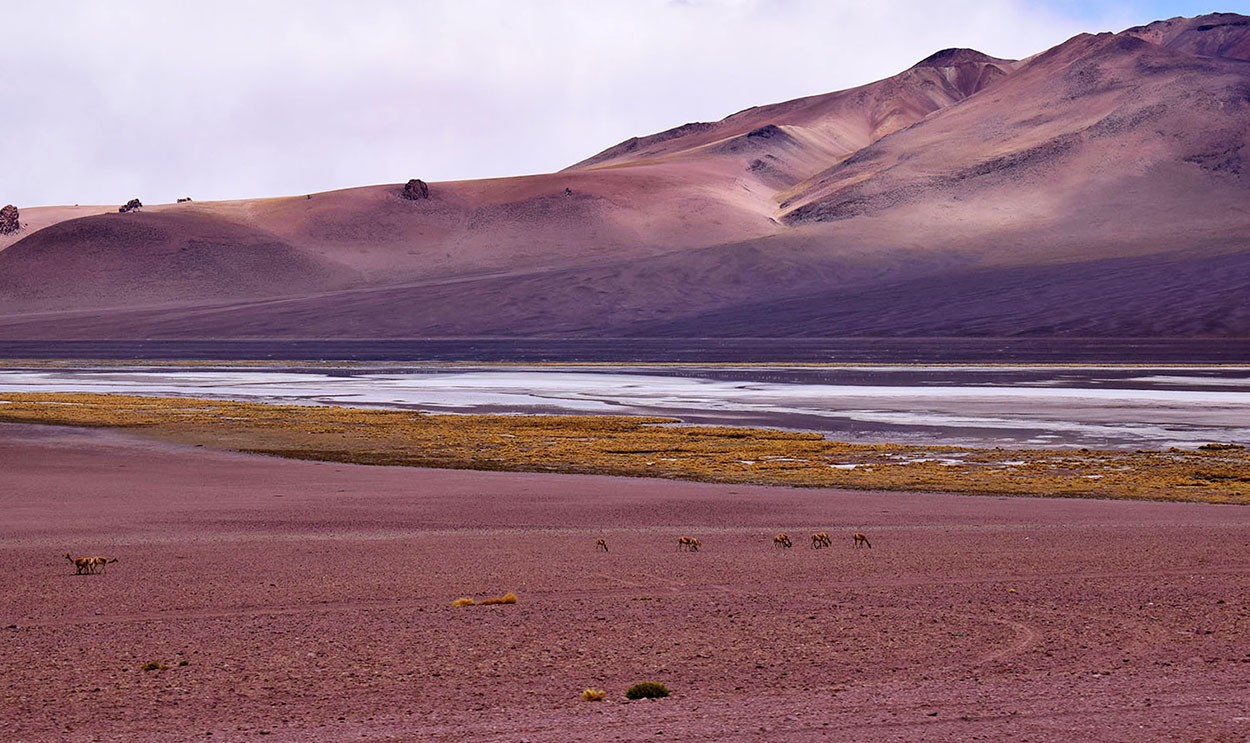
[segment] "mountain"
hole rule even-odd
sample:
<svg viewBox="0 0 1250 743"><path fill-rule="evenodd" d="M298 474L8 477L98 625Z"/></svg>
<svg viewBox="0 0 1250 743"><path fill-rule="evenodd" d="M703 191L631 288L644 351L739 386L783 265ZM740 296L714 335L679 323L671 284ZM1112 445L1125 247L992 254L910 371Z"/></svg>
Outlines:
<svg viewBox="0 0 1250 743"><path fill-rule="evenodd" d="M429 184L429 199L406 200L398 184L245 202L188 202L83 217L83 209L22 210L24 230L0 244L0 339L259 338L379 338L477 336L835 337L839 336L1250 337L1250 118L1250 19L1231 13L1162 21L1116 33L1084 34L1022 61L998 59L966 48L939 51L898 75L858 88L748 109L716 122L690 124L623 142L555 174Z"/></svg>

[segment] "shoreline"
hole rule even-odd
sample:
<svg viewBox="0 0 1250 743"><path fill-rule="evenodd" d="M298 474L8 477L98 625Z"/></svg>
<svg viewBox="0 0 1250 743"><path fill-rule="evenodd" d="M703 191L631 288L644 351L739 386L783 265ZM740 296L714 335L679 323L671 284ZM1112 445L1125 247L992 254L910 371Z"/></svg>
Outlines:
<svg viewBox="0 0 1250 743"><path fill-rule="evenodd" d="M942 362L938 361L790 361L784 360L727 362L723 361L645 361L623 360L572 361L480 360L468 359L454 360L284 359L236 358L112 358L0 357L0 369L44 368L64 368L88 370L95 368L300 368L304 367L357 369L362 368L404 369L543 368L599 369L603 368L714 369L762 369L907 370L935 369L956 371L997 370L1051 370L1055 369L1096 370L1171 369L1250 370L1250 361L1211 362L1139 361L1108 362L1064 361L1047 362L1005 361Z"/></svg>
<svg viewBox="0 0 1250 743"><path fill-rule="evenodd" d="M818 432L830 440L864 444L944 445L981 448L1046 449L1188 450L1213 441L1250 446L1250 367L1107 367L773 366L741 365L624 366L433 364L392 366L334 363L302 366L162 365L50 366L0 369L0 392L98 393L218 399L294 405L316 404L457 414L557 415L617 415L673 418L688 424Z"/></svg>
<svg viewBox="0 0 1250 743"><path fill-rule="evenodd" d="M429 337L341 339L300 338L202 339L0 339L0 357L7 359L112 359L128 361L205 359L230 360L414 362L636 364L875 364L880 363L961 364L1126 364L1135 365L1210 364L1250 364L1250 338L1224 337L1195 338L1085 337L895 337L707 338L637 337L619 338Z"/></svg>
<svg viewBox="0 0 1250 743"><path fill-rule="evenodd" d="M117 395L0 393L0 421L127 430L160 440L300 460L445 469L603 475L730 484L861 490L1250 504L1250 455L1244 447L1218 445L1195 451L1084 451L845 443L829 441L818 434L743 427L692 425L672 426L672 418L620 416L433 414L396 410Z"/></svg>

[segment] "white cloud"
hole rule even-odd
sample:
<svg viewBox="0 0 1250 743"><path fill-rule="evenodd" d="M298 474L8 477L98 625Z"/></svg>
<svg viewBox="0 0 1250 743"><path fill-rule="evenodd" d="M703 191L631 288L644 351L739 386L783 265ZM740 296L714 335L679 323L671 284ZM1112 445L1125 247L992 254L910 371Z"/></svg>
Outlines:
<svg viewBox="0 0 1250 743"><path fill-rule="evenodd" d="M420 178L437 181L557 170L622 140L695 120L715 120L745 107L849 87L892 75L940 48L965 45L1004 58L1030 55L1089 28L1025 0L946 0L942 2L830 0L575 0L341 3L317 0L193 3L146 2L82 3L0 3L7 24L20 30L0 48L0 141L7 143L0 178L0 203L121 203L136 195L146 202L276 195Z"/></svg>

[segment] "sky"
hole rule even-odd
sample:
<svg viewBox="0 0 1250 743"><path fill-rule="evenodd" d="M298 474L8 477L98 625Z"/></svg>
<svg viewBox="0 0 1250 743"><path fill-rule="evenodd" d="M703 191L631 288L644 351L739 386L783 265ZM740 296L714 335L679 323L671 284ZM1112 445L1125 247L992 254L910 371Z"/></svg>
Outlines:
<svg viewBox="0 0 1250 743"><path fill-rule="evenodd" d="M39 2L0 0L8 33L0 51L0 205L121 204L136 196L146 203L290 195L374 184L501 177L558 170L632 136L649 134L692 121L714 121L747 107L853 87L890 76L942 48L971 47L996 57L1021 58L1044 50L1082 32L1116 31L1156 19L1218 11L1250 13L1250 0L1222 0L1219 6L1185 0L586 0L370 0L215 0L209 4L143 0Z"/></svg>

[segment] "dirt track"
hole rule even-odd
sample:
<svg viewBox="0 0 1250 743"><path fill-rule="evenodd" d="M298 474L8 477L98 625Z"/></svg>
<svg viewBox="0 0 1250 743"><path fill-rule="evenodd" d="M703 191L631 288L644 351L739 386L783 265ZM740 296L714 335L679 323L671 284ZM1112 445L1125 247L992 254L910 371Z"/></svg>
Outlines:
<svg viewBox="0 0 1250 743"><path fill-rule="evenodd" d="M1250 509L1186 504L1022 499L755 488L626 479L382 468L277 460L156 444L105 432L2 426L0 448L5 486L0 492L0 740L165 740L172 739L371 740L467 737L490 740L757 738L868 740L1247 740L1250 726ZM74 576L64 552L119 556L104 575ZM641 679L664 681L674 694L666 700L625 703L624 688ZM509 590L521 596L516 606L451 608L457 596L493 597ZM833 533L832 549L813 551L804 542L813 529ZM703 539L703 552L677 553L675 537L688 533ZM770 536L782 529L799 538L793 551L775 550ZM608 702L587 703L577 696L585 686L608 689ZM875 548L853 550L850 533L867 531ZM607 536L612 552L595 552L598 535ZM170 668L139 671L148 660Z"/></svg>

